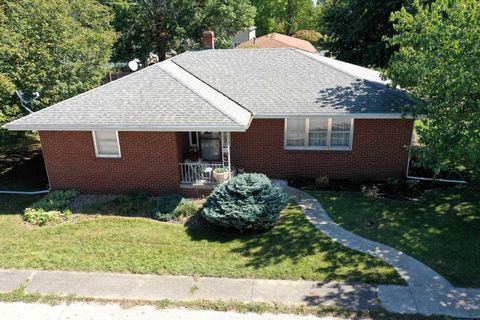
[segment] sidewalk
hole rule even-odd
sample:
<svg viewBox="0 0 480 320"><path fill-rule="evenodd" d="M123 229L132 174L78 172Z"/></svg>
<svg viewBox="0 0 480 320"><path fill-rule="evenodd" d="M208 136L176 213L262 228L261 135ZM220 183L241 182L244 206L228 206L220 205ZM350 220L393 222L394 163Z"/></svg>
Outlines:
<svg viewBox="0 0 480 320"><path fill-rule="evenodd" d="M267 280L255 279L241 279L180 276L107 273L97 273L31 270L0 270L0 292L10 292L27 282L26 292L46 294L53 293L63 295L73 294L79 297L128 300L161 300L166 299L180 301L202 300L281 303L291 305L318 305L344 308L354 310L366 310L379 307L376 287L363 284L349 284L334 282L325 283L310 281Z"/></svg>
<svg viewBox="0 0 480 320"><path fill-rule="evenodd" d="M389 311L408 314L441 315L463 318L480 318L480 289L462 288L453 287L446 279L421 262L401 252L383 244L365 239L342 228L331 219L315 198L297 189L286 187L285 189L302 208L307 217L315 227L335 241L345 246L381 259L393 266L407 282L409 286L382 285L378 286L330 282L218 278L182 276L125 274L93 272L79 272L30 270L0 270L0 292L10 292L26 283L26 293L54 294L94 298L128 300L161 300L166 299L180 301L200 300L280 303L290 305L314 305L343 308L354 310L364 310L382 307Z"/></svg>
<svg viewBox="0 0 480 320"><path fill-rule="evenodd" d="M379 285L378 290L378 296L383 308L392 312L408 314L441 315L463 318L480 318L480 289L462 288L457 288L453 286L443 277L428 266L404 253L386 245L366 239L344 229L332 220L317 200L306 192L290 187L284 187L285 191L298 203L311 223L318 229L333 240L351 249L371 255L386 262L396 269L405 280L409 286Z"/></svg>
<svg viewBox="0 0 480 320"><path fill-rule="evenodd" d="M214 319L219 320L347 320L347 319L335 317L324 317L276 314L268 314L225 312L205 310L170 309L158 310L153 306L138 306L126 309L114 304L101 305L90 303L76 303L68 305L64 304L52 306L44 304L34 303L24 303L20 302L12 303L4 303L0 302L0 313L2 316L2 320L21 320L25 319L34 320L57 319L82 320L89 319L116 320L140 319L145 320L210 320Z"/></svg>

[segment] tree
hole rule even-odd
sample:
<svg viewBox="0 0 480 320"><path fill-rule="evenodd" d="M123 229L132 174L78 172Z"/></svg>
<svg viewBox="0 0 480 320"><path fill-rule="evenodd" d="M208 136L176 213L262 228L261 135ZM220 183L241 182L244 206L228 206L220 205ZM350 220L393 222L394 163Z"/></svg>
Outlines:
<svg viewBox="0 0 480 320"><path fill-rule="evenodd" d="M167 57L167 53L176 53L200 46L203 31L211 30L215 32L216 46L220 48L231 46L231 39L237 31L244 29L252 25L255 14L255 9L248 0L140 0L135 3L120 2L112 5L116 13L116 27L120 34L120 38L116 46L114 58L118 61L130 60L135 57L144 60L150 52L156 52L162 61Z"/></svg>
<svg viewBox="0 0 480 320"><path fill-rule="evenodd" d="M19 101L14 92L17 88L28 94L38 92L42 95L31 107L34 111L97 86L102 80L108 67L108 63L115 37L110 25L112 17L109 8L99 4L94 0L54 0L50 1L36 0L0 0L0 80L0 125L25 112L19 106Z"/></svg>
<svg viewBox="0 0 480 320"><path fill-rule="evenodd" d="M320 42L323 38L322 34L317 31L313 30L300 30L291 35L293 36L293 37L308 41L309 42L313 44L314 46L318 46Z"/></svg>
<svg viewBox="0 0 480 320"><path fill-rule="evenodd" d="M390 37L393 33L393 27L389 19L391 13L400 10L404 4L408 4L412 0L326 0L323 6L320 21L320 30L330 39L326 44L327 49L338 59L365 66L385 67L387 64L392 53L396 50L395 46L387 47L385 42L381 39L386 35Z"/></svg>
<svg viewBox="0 0 480 320"><path fill-rule="evenodd" d="M269 33L276 32L290 35L295 32L302 29L315 29L317 26L317 22L320 8L313 0L272 0L268 1L262 0L251 0L252 4L257 8L257 14L255 20L255 24L257 27L257 34L261 36Z"/></svg>
<svg viewBox="0 0 480 320"><path fill-rule="evenodd" d="M414 15L403 8L392 17L396 34L387 40L392 45L400 48L393 56L387 70L386 75L393 83L411 91L414 95L426 101L408 112L415 115L424 114L427 118L424 125L418 131L420 142L424 145L423 152L424 160L438 170L449 167L464 167L472 172L478 177L480 173L480 73L478 67L480 63L480 8L477 0L439 0L424 8L415 0Z"/></svg>

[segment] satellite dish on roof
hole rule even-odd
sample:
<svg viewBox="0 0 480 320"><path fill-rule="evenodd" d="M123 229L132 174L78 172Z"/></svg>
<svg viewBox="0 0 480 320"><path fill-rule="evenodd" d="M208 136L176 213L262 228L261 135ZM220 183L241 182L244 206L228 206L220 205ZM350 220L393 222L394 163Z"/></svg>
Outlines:
<svg viewBox="0 0 480 320"><path fill-rule="evenodd" d="M129 67L131 71L137 71L139 67L139 63L140 61L136 58L128 62L128 67Z"/></svg>
<svg viewBox="0 0 480 320"><path fill-rule="evenodd" d="M34 92L32 95L34 97L30 98L21 90L17 88L16 93L20 100L22 107L26 109L29 113L33 113L33 111L26 106L28 105L34 101L36 99L40 97L40 95L38 92Z"/></svg>

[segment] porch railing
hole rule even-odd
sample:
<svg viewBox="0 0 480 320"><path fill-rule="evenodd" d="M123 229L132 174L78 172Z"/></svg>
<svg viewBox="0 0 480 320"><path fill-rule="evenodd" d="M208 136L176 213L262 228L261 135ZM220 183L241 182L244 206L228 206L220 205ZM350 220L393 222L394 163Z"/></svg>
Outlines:
<svg viewBox="0 0 480 320"><path fill-rule="evenodd" d="M222 164L218 164L203 162L194 162L190 163L180 163L181 173L181 183L202 184L206 184L217 183L213 177L213 171L217 168L222 168L225 166Z"/></svg>

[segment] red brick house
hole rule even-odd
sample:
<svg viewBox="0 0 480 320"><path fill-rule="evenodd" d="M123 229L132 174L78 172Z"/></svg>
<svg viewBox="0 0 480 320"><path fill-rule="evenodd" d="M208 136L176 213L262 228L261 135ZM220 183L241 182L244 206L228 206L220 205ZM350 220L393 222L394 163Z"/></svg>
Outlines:
<svg viewBox="0 0 480 320"><path fill-rule="evenodd" d="M52 189L74 189L85 192L117 193L136 188L146 189L156 194L177 193L193 194L203 191L215 182L214 169L221 167L232 173L239 167L248 172L262 172L273 178L284 179L292 175L327 176L332 179L349 179L353 178L382 179L405 176L408 159L407 147L411 141L413 118L402 118L402 108L413 102L404 91L389 87L375 71L295 49L246 49L242 50L208 50L185 53L79 95L5 125L8 130L37 130L40 134L47 172Z"/></svg>

